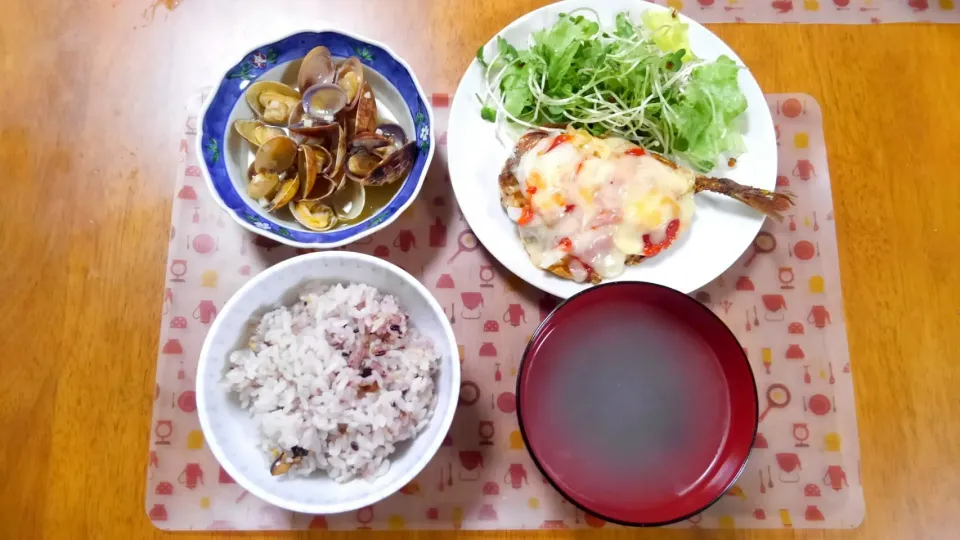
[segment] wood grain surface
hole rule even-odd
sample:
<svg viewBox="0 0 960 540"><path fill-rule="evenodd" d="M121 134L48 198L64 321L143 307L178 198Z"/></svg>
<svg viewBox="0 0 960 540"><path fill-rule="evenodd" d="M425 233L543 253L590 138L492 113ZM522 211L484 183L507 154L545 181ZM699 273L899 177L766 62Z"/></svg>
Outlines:
<svg viewBox="0 0 960 540"><path fill-rule="evenodd" d="M153 529L144 512L145 473L163 279L177 147L187 98L253 44L294 28L328 25L355 31L387 43L410 62L429 91L452 91L478 46L513 19L545 2L541 0L303 1L163 0L152 8L148 0L4 0L0 24L0 320L0 538L196 538L228 535L165 534ZM841 256L844 298L858 405L867 519L856 531L618 531L542 532L541 537L892 539L956 538L960 527L960 361L960 183L955 146L960 139L960 100L957 93L960 25L717 25L712 27L749 64L765 92L809 92L823 107ZM320 533L237 534L245 538L308 538ZM517 538L531 533L460 533L468 537ZM411 532L410 538L446 536Z"/></svg>

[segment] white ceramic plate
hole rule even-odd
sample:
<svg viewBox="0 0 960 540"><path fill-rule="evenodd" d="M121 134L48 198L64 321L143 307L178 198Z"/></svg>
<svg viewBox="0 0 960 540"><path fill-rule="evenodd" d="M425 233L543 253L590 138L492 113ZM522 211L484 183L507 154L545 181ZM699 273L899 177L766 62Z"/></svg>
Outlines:
<svg viewBox="0 0 960 540"><path fill-rule="evenodd" d="M293 511L317 514L346 512L371 505L395 492L411 481L427 464L440 446L451 424L459 396L460 378L459 356L453 331L439 304L417 280L396 266L375 257L351 252L330 251L295 257L269 268L244 285L226 304L214 321L200 354L196 385L198 414L207 444L224 469L245 489L267 502ZM442 357L436 381L437 404L427 427L413 440L400 443L391 458L391 466L386 474L372 481L359 479L341 485L319 472L306 478L272 477L269 472L269 464L258 448L259 433L253 419L221 385L230 352L245 345L251 331L247 326L271 309L296 302L303 284L364 282L397 298L419 331L432 339Z"/></svg>
<svg viewBox="0 0 960 540"><path fill-rule="evenodd" d="M448 136L448 161L453 188L462 211L475 235L494 256L511 271L535 287L564 299L590 286L559 278L534 266L528 257L517 235L515 223L508 218L499 201L498 175L511 150L497 139L495 125L480 118L480 103L474 95L484 95L483 70L475 59L468 68L456 92L451 109ZM759 231L764 219L763 215L730 198L710 193L696 194L697 210L690 230L669 249L637 266L629 267L621 276L609 281L643 281L664 285L686 293L698 289L721 274L738 259ZM739 157L734 168L719 167L710 174L728 177L742 184L770 190L775 188L777 165L776 135L770 112L760 88L748 70L742 69L739 76L739 85L747 100L744 140L748 151ZM612 27L617 13L628 11L636 22L644 10L665 8L638 0L569 0L547 6L523 16L498 33L515 47L525 47L531 32L553 25L559 14L588 6L598 12L602 27ZM724 54L743 66L738 56L714 34L684 15L679 15L689 26L690 47L697 56L710 61ZM495 44L493 38L485 47L487 59L493 56Z"/></svg>

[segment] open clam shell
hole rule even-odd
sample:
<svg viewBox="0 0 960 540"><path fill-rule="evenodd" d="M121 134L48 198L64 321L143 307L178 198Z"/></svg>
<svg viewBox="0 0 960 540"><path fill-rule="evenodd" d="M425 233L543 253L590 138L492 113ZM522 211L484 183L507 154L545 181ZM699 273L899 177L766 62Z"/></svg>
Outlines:
<svg viewBox="0 0 960 540"><path fill-rule="evenodd" d="M305 93L307 89L317 84L332 83L336 76L337 69L329 49L323 46L314 47L303 59L298 74L298 87L301 93Z"/></svg>
<svg viewBox="0 0 960 540"><path fill-rule="evenodd" d="M325 199L331 195L337 187L337 183L333 180L320 172L332 159L328 151L322 147L301 145L298 155L298 176L301 180L299 200L319 201Z"/></svg>
<svg viewBox="0 0 960 540"><path fill-rule="evenodd" d="M358 148L363 148L368 150L372 150L391 145L393 141L389 138L375 133L361 133L354 137L349 144L351 150Z"/></svg>
<svg viewBox="0 0 960 540"><path fill-rule="evenodd" d="M340 176L345 161L347 156L347 137L342 125L337 124L338 128L335 132L328 132L324 147L328 149L332 155L333 159L322 172L332 178L336 178Z"/></svg>
<svg viewBox="0 0 960 540"><path fill-rule="evenodd" d="M338 85L325 83L320 83L312 86L303 93L302 106L303 110L309 115L316 118L329 118L331 119L347 105L347 95L343 89Z"/></svg>
<svg viewBox="0 0 960 540"><path fill-rule="evenodd" d="M391 139L392 143L398 148L402 147L407 142L406 135L402 127L393 123L385 123L378 125L374 132L378 135Z"/></svg>
<svg viewBox="0 0 960 540"><path fill-rule="evenodd" d="M313 148L302 143L298 148L297 153L297 174L296 176L299 181L300 199L304 199L314 186L319 169L319 160L318 155Z"/></svg>
<svg viewBox="0 0 960 540"><path fill-rule="evenodd" d="M358 58L354 57L350 57L338 67L335 83L343 89L347 97L347 108L352 108L356 105L360 95L360 91L363 87L364 83L364 72L363 67Z"/></svg>
<svg viewBox="0 0 960 540"><path fill-rule="evenodd" d="M331 207L318 201L306 201L290 202L289 205L290 212L299 223L308 229L315 231L325 231L330 229L335 226L338 220L337 215Z"/></svg>
<svg viewBox="0 0 960 540"><path fill-rule="evenodd" d="M374 132L376 128L377 113L377 109L374 92L365 82L357 96L355 105L344 108L338 113L337 118L339 122L343 124L346 131L347 140L352 141L356 136L370 132Z"/></svg>
<svg viewBox="0 0 960 540"><path fill-rule="evenodd" d="M323 152L323 165L319 168L319 172L333 177L338 175L340 167L345 159L347 151L347 142L343 135L343 129L339 122L314 129L306 130L307 136L293 133L293 137L303 144L309 145L315 150Z"/></svg>
<svg viewBox="0 0 960 540"><path fill-rule="evenodd" d="M354 121L354 128L353 133L358 134L375 131L377 127L377 106L374 91L367 82L364 82L360 93L357 99L356 114Z"/></svg>
<svg viewBox="0 0 960 540"><path fill-rule="evenodd" d="M418 154L418 149L415 142L411 141L387 156L363 178L359 181L364 184L370 186L377 186L389 184L403 179L411 170Z"/></svg>
<svg viewBox="0 0 960 540"><path fill-rule="evenodd" d="M325 147L320 145L310 144L311 147L317 155L316 156L318 163L318 172L324 171L329 164L333 161L333 157L330 151Z"/></svg>
<svg viewBox="0 0 960 540"><path fill-rule="evenodd" d="M355 219L361 215L365 205L365 187L357 182L349 181L342 183L340 187L334 192L331 200L331 204L336 214L340 219L347 220Z"/></svg>
<svg viewBox="0 0 960 540"><path fill-rule="evenodd" d="M267 208L268 212L273 212L291 202L298 191L299 185L299 180L296 176L283 182L270 202Z"/></svg>
<svg viewBox="0 0 960 540"><path fill-rule="evenodd" d="M259 120L238 120L234 122L234 129L245 139L257 148L269 139L284 135L284 131L276 127L270 126Z"/></svg>
<svg viewBox="0 0 960 540"><path fill-rule="evenodd" d="M254 163L254 169L256 173L271 172L277 174L283 173L293 166L297 157L298 145L296 141L286 136L280 136L268 140L259 147L256 153Z"/></svg>
<svg viewBox="0 0 960 540"><path fill-rule="evenodd" d="M305 139L315 139L328 137L337 132L339 127L337 123L316 119L305 114L291 114L291 123L288 128L293 136L298 136L304 140L300 142L309 142ZM295 118L296 122L292 123Z"/></svg>
<svg viewBox="0 0 960 540"><path fill-rule="evenodd" d="M250 107L262 121L272 125L281 126L286 126L291 112L301 102L301 93L287 85L274 81L259 81L252 84L245 92L245 99Z"/></svg>
<svg viewBox="0 0 960 540"><path fill-rule="evenodd" d="M334 194L338 186L336 181L322 174L317 176L316 181L310 193L308 193L306 197L302 198L303 201L326 201L330 196Z"/></svg>
<svg viewBox="0 0 960 540"><path fill-rule="evenodd" d="M356 182L366 183L365 180L382 162L383 158L374 152L363 147L357 147L351 152L346 161L345 168L345 173L347 177Z"/></svg>
<svg viewBox="0 0 960 540"><path fill-rule="evenodd" d="M280 177L275 173L266 172L262 173L255 173L251 175L246 190L248 196L255 200L259 201L268 197L275 193L280 184Z"/></svg>

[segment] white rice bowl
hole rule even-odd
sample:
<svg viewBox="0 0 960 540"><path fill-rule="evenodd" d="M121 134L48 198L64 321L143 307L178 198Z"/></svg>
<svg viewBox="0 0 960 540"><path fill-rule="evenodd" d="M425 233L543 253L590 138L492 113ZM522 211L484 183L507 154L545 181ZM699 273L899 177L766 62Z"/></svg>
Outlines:
<svg viewBox="0 0 960 540"><path fill-rule="evenodd" d="M375 504L408 484L424 469L442 445L456 413L461 378L457 340L443 309L421 282L398 267L377 257L345 251L329 251L298 256L271 266L243 285L223 306L215 299L219 311L200 349L196 377L197 412L205 443L223 469L242 489L271 504L296 512L316 514L347 512ZM391 320L401 331L372 345L378 347L373 353L383 372L365 374L350 365L351 337L335 330L338 324L377 331L378 322L406 312L408 320ZM282 475L272 476L273 450L290 449L298 442L312 449ZM370 380L377 380L377 392L352 393L356 400L313 400L312 391L342 387L346 394ZM351 289L350 283L370 286L381 293L361 308L339 306L336 295L371 294L366 287ZM170 443L185 446L191 427L177 422ZM319 307L297 308L303 294L315 294ZM310 320L329 301L336 305L330 317ZM326 348L349 352L345 364ZM201 344L188 340L183 343L188 355ZM332 378L322 375L332 369L338 373Z"/></svg>
<svg viewBox="0 0 960 540"><path fill-rule="evenodd" d="M243 408L248 409L260 428L260 447L266 457L265 465L279 476L306 476L321 470L340 483L360 477L371 481L387 472L396 443L412 438L427 424L436 403L434 378L440 357L431 341L420 334L401 309L396 298L365 284L325 285L304 292L293 306L283 306L264 315L245 348L232 352L224 381L228 390L237 394Z"/></svg>

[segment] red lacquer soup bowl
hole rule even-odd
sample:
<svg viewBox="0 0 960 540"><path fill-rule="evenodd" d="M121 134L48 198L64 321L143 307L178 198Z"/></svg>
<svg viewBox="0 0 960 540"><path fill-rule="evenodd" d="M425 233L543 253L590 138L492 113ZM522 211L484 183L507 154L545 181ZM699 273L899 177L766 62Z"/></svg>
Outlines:
<svg viewBox="0 0 960 540"><path fill-rule="evenodd" d="M732 486L745 466L756 432L758 420L757 387L744 350L724 323L706 307L687 295L658 285L643 283L613 283L590 288L559 305L538 328L522 358L517 386L519 427L535 463L557 490L578 507L607 521L634 526L664 525L688 518L709 507Z"/></svg>

